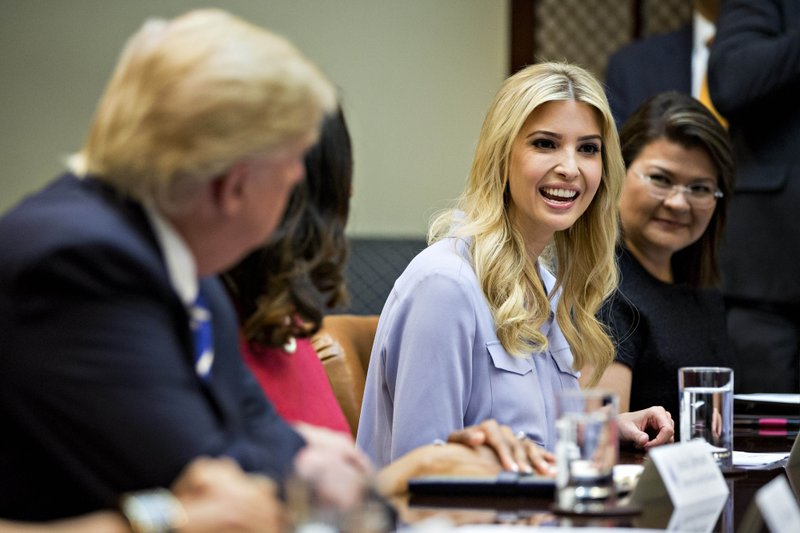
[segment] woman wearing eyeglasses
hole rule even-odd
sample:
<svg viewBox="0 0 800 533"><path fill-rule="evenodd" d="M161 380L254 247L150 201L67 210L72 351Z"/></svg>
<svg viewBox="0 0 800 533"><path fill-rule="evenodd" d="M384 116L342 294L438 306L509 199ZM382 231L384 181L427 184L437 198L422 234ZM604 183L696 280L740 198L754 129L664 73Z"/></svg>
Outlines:
<svg viewBox="0 0 800 533"><path fill-rule="evenodd" d="M720 279L717 254L733 183L733 160L727 132L704 106L689 96L670 91L648 99L624 124L620 133L623 158L627 169L619 209L623 238L619 252L620 286L600 313L617 346L616 360L604 373L600 385L619 392L621 412L660 404L676 416L678 412L677 370L682 366L733 366L726 334L723 301L717 286Z"/></svg>

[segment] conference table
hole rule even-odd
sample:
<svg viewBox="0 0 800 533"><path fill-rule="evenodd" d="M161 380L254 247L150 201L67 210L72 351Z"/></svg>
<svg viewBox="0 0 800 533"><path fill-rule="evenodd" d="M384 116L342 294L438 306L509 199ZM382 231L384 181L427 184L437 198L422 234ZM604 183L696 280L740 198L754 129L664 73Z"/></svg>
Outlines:
<svg viewBox="0 0 800 533"><path fill-rule="evenodd" d="M402 524L419 524L428 521L447 523L454 525L475 524L517 524L560 527L611 527L665 529L669 523L671 508L654 509L649 506L644 510L592 515L572 515L554 511L552 498L507 495L503 496L473 494L422 495L413 493L393 502ZM755 468L734 468L722 472L730 493L724 506L718 515L713 531L732 533L739 531L757 491L778 476L791 476L794 482L790 484L800 500L800 472L786 467L786 461L779 461ZM797 429L765 431L747 427L743 424L734 424L734 450L755 453L778 452L789 453L796 438ZM736 400L733 418L740 420L757 416L790 417L800 421L800 405L779 406L747 403ZM620 464L642 464L647 460L644 452L622 448L620 454Z"/></svg>

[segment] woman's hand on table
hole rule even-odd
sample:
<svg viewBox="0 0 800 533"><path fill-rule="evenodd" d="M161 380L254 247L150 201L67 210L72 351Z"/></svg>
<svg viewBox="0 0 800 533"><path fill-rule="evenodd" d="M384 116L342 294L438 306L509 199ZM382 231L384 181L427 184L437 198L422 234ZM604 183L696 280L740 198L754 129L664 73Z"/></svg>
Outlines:
<svg viewBox="0 0 800 533"><path fill-rule="evenodd" d="M523 473L533 473L550 476L554 476L555 456L524 435L514 433L510 427L498 423L491 418L479 424L456 431L449 435L448 442L461 444L472 447L487 446L495 453L502 466L505 470Z"/></svg>
<svg viewBox="0 0 800 533"><path fill-rule="evenodd" d="M660 406L656 406L638 411L622 413L618 416L618 423L621 440L631 442L638 448L646 450L653 447L674 442L674 422L670 413ZM651 439L650 433L656 433Z"/></svg>

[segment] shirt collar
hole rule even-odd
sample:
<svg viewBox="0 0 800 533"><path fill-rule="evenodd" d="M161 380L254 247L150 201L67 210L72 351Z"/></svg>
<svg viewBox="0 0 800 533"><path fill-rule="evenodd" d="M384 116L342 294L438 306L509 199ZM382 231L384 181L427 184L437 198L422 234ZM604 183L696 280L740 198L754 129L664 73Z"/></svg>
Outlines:
<svg viewBox="0 0 800 533"><path fill-rule="evenodd" d="M715 36L715 25L710 21L695 11L693 18L693 40L691 74L691 93L695 98L699 98L703 81L705 77L710 48L707 42Z"/></svg>
<svg viewBox="0 0 800 533"><path fill-rule="evenodd" d="M188 307L195 301L198 291L197 268L194 258L187 244L167 219L160 214L152 205L146 203L143 208L154 230L156 238L164 256L170 282L182 302Z"/></svg>
<svg viewBox="0 0 800 533"><path fill-rule="evenodd" d="M698 50L707 48L707 41L715 36L715 24L704 17L699 13L695 11L693 17L693 50Z"/></svg>

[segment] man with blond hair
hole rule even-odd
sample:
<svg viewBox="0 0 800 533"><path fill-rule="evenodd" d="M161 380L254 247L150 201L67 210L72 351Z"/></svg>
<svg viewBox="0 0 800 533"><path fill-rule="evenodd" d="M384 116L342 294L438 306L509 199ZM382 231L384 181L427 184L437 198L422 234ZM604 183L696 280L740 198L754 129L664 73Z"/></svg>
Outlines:
<svg viewBox="0 0 800 533"><path fill-rule="evenodd" d="M197 10L170 20L150 20L128 41L97 108L84 146L70 161L70 170L0 218L0 412L5 436L0 442L0 516L30 520L58 518L114 505L119 493L169 484L195 456L231 456L246 470L282 479L291 471L325 473L340 480L364 478L355 448L333 451L309 444L280 419L242 363L239 353L235 314L215 276L265 241L278 224L290 191L303 177L303 154L315 140L324 115L335 108L335 90L317 68L284 39L219 10Z"/></svg>

